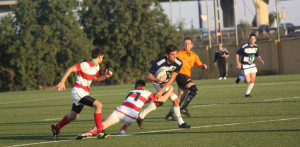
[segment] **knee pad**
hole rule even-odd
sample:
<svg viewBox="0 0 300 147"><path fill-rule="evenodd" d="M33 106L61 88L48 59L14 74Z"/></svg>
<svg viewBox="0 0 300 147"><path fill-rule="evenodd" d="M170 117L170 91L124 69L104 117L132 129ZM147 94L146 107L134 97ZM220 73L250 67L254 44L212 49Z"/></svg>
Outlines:
<svg viewBox="0 0 300 147"><path fill-rule="evenodd" d="M195 97L198 91L197 87L195 86L197 85L193 85L188 88L190 91L188 95L193 96L191 97Z"/></svg>
<svg viewBox="0 0 300 147"><path fill-rule="evenodd" d="M154 102L157 107L161 106L165 103L163 102L161 102L155 101L157 102Z"/></svg>

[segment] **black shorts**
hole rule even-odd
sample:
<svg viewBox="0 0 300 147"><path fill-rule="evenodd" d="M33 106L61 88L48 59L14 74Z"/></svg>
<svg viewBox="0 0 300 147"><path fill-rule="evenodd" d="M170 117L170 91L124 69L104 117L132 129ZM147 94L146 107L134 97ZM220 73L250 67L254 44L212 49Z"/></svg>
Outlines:
<svg viewBox="0 0 300 147"><path fill-rule="evenodd" d="M93 104L96 99L93 98L89 96L84 96L86 97L81 98L79 102L80 103L84 105L79 105L77 106L73 103L72 107L72 111L75 111L76 113L80 113L82 110L85 104L86 105L92 107L93 107Z"/></svg>
<svg viewBox="0 0 300 147"><path fill-rule="evenodd" d="M192 82L191 78L186 75L182 74L178 74L176 78L176 81L179 87L183 89L188 88L185 86Z"/></svg>

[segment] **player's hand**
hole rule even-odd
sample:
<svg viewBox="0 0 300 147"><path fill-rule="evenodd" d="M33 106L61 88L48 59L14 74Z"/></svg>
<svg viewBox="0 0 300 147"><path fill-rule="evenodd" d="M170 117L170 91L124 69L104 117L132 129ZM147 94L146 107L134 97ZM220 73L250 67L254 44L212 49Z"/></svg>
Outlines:
<svg viewBox="0 0 300 147"><path fill-rule="evenodd" d="M161 97L163 92L160 90L155 94L155 98L157 99Z"/></svg>
<svg viewBox="0 0 300 147"><path fill-rule="evenodd" d="M261 58L261 62L263 66L264 64L264 62Z"/></svg>
<svg viewBox="0 0 300 147"><path fill-rule="evenodd" d="M201 65L202 70L203 69L207 69L207 65L206 64L202 64L204 65Z"/></svg>
<svg viewBox="0 0 300 147"><path fill-rule="evenodd" d="M215 67L216 66L216 62L214 62Z"/></svg>
<svg viewBox="0 0 300 147"><path fill-rule="evenodd" d="M62 92L62 90L65 90L65 86L64 82L60 82L56 87L57 87L59 92Z"/></svg>
<svg viewBox="0 0 300 147"><path fill-rule="evenodd" d="M167 74L165 75L158 79L160 80L157 82L163 82L167 80Z"/></svg>
<svg viewBox="0 0 300 147"><path fill-rule="evenodd" d="M105 75L106 78L110 78L112 76L112 72L110 71L107 70L109 69L106 69L104 77Z"/></svg>
<svg viewBox="0 0 300 147"><path fill-rule="evenodd" d="M237 66L235 66L239 69L241 69L242 66L241 63L237 63Z"/></svg>

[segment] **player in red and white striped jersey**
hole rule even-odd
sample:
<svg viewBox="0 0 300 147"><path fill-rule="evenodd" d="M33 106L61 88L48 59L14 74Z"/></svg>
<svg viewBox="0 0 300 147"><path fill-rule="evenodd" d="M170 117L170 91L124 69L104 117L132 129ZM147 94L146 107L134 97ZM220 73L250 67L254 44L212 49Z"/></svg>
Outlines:
<svg viewBox="0 0 300 147"><path fill-rule="evenodd" d="M153 101L166 101L170 96L174 94L173 92L173 88L171 87L167 93L157 99L156 99L154 94L151 92L147 90L145 90L145 82L142 80L137 80L135 84L135 85L134 89L129 92L126 97L125 101L112 112L106 119L102 124L103 124L103 129L105 129L121 121L124 122L124 126L121 129L119 133L121 134L125 134L125 132L128 126L129 126L136 120L139 113L141 109L144 105L146 102ZM97 132L97 127L95 127L86 133L78 135L76 138L77 140L80 139L86 138L91 136Z"/></svg>
<svg viewBox="0 0 300 147"><path fill-rule="evenodd" d="M105 75L99 75L100 64L102 63L104 54L100 48L97 48L92 51L92 59L89 61L74 65L68 68L62 79L57 87L60 92L65 89L65 82L69 75L73 72L77 72L76 82L72 90L71 95L73 99L73 103L71 112L69 114L65 115L63 119L59 123L55 125L51 125L52 130L54 139L57 138L61 128L69 123L74 120L77 119L81 111L85 105L95 108L94 116L96 125L99 129L98 134L99 138L103 138L110 135L103 132L101 132L103 127L102 122L102 103L99 101L89 96L89 89L91 84L93 80L96 81L102 81L112 76L112 72L107 70L106 69Z"/></svg>

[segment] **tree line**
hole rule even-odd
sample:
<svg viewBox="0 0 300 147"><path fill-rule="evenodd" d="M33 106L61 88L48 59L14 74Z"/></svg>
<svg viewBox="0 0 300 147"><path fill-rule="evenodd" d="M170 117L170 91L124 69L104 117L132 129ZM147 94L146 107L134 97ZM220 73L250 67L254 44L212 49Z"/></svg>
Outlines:
<svg viewBox="0 0 300 147"><path fill-rule="evenodd" d="M81 62L86 61L91 59L91 50L97 47L104 49L104 60L100 67L102 74L106 68L113 71L114 75L103 84L120 84L131 83L136 80L144 77L151 65L159 56L163 56L165 52L165 47L170 44L180 46L182 42L183 37L169 21L162 8L157 0L116 0L112 1L108 0L84 0L79 9L77 0L34 0L30 1L26 0L19 0L17 4L13 6L11 13L1 18L0 23L0 30L1 34L0 42L1 56L0 65L0 91L30 90L35 89L43 89L55 86L59 81L68 67ZM76 75L74 74L68 78L66 84L70 86L74 84Z"/></svg>

